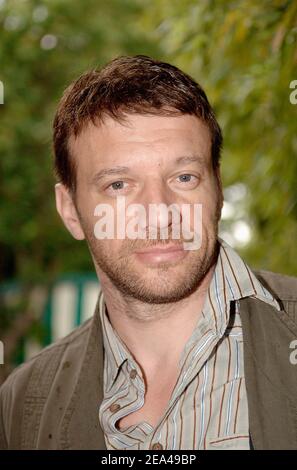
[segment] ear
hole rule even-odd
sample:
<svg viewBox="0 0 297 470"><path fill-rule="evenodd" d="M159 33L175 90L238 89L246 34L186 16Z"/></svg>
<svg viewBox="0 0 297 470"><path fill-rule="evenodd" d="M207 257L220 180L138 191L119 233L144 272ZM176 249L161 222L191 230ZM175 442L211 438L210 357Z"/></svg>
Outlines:
<svg viewBox="0 0 297 470"><path fill-rule="evenodd" d="M85 237L80 222L74 202L69 190L61 183L57 183L55 186L56 204L57 210L63 221L65 226L75 239L79 240L83 240Z"/></svg>

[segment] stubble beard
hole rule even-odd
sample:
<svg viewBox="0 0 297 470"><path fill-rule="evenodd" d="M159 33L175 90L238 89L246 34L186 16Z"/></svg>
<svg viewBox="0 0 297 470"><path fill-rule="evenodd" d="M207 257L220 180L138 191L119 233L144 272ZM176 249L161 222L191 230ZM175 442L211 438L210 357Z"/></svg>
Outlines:
<svg viewBox="0 0 297 470"><path fill-rule="evenodd" d="M219 250L218 235L218 223L210 230L203 230L201 247L197 250L190 250L184 259L176 263L168 262L159 263L153 266L145 266L135 259L133 253L136 244L137 249L156 244L167 244L169 240L131 240L123 240L120 253L113 253L109 240L96 240L91 229L84 226L85 236L96 267L107 276L116 289L121 292L124 297L151 304L166 304L176 302L186 298L198 289L204 278L216 262Z"/></svg>

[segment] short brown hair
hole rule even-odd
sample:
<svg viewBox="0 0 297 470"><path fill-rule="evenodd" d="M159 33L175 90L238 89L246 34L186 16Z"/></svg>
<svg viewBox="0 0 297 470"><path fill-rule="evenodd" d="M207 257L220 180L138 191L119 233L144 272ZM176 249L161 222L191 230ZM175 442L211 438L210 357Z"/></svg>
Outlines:
<svg viewBox="0 0 297 470"><path fill-rule="evenodd" d="M66 89L60 102L54 119L53 128L54 132L53 137L55 160L55 171L58 179L70 189L75 192L76 184L76 166L70 154L68 142L71 136L77 136L89 122L97 123L101 121L107 116L119 121L124 120L126 114L144 114L167 115L187 114L195 115L205 122L210 130L212 147L211 151L213 167L218 167L223 139L220 127L204 91L199 84L186 74L173 65L142 55L135 56L122 56L113 60L101 69L96 69L83 74Z"/></svg>

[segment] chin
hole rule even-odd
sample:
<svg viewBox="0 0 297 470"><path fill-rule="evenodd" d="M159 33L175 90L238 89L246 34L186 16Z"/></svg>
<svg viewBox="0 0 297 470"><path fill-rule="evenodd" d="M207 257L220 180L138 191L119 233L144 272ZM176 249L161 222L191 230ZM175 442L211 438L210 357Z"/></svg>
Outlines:
<svg viewBox="0 0 297 470"><path fill-rule="evenodd" d="M141 302L153 304L167 304L177 302L189 296L195 289L190 290L186 287L181 289L179 285L176 289L162 290L158 290L154 289L154 290L145 289L145 290L141 289L136 292L131 292L130 295Z"/></svg>
<svg viewBox="0 0 297 470"><path fill-rule="evenodd" d="M179 301L187 297L195 291L199 285L199 281L193 277L186 276L184 272L174 273L171 274L169 270L165 272L151 275L143 275L138 277L137 282L131 283L130 284L128 288L129 294L133 297L143 302L155 304L170 303Z"/></svg>

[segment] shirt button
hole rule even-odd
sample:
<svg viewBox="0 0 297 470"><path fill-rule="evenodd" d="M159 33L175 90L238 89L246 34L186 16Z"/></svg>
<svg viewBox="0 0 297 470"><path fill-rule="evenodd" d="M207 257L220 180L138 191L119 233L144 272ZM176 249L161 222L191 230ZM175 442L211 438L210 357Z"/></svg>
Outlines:
<svg viewBox="0 0 297 470"><path fill-rule="evenodd" d="M137 376L137 371L134 369L133 368L130 372L130 378L133 379Z"/></svg>
<svg viewBox="0 0 297 470"><path fill-rule="evenodd" d="M112 412L116 412L121 408L119 404L115 403L113 403L109 408L110 411Z"/></svg>
<svg viewBox="0 0 297 470"><path fill-rule="evenodd" d="M162 450L163 448L162 444L158 443L156 443L152 445L151 448L153 450Z"/></svg>

